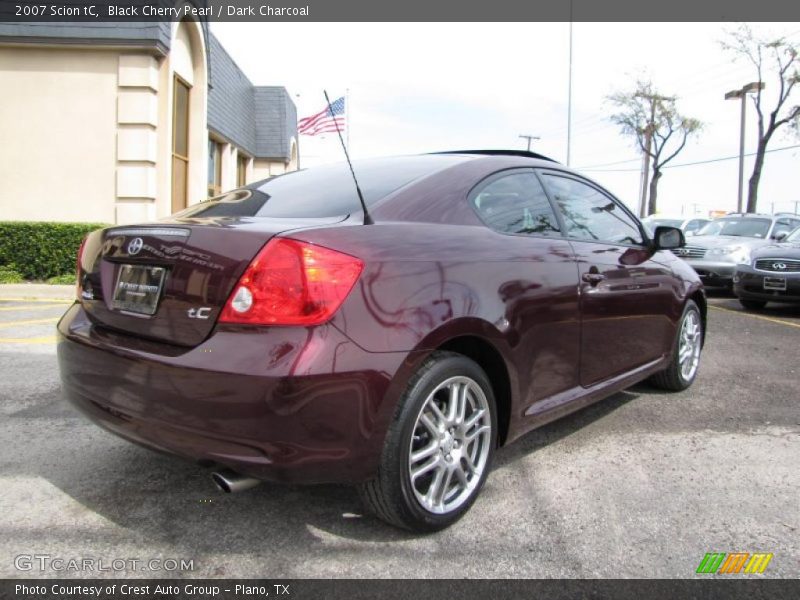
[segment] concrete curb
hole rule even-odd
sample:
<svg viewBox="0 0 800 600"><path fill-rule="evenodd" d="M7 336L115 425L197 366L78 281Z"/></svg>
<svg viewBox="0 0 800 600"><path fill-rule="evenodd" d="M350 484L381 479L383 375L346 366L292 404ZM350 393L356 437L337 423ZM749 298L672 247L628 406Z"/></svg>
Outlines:
<svg viewBox="0 0 800 600"><path fill-rule="evenodd" d="M75 285L54 285L44 284L24 283L22 284L0 284L0 301L31 301L72 302L75 298Z"/></svg>

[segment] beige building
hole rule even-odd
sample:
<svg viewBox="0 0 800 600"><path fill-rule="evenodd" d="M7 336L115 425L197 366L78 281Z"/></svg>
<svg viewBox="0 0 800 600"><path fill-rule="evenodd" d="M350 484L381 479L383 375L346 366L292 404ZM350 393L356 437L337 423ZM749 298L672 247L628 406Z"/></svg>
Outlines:
<svg viewBox="0 0 800 600"><path fill-rule="evenodd" d="M284 87L253 85L202 22L187 20L177 23L54 23L0 24L0 182L0 220L16 220L127 223L163 217L222 191L299 167L295 107Z"/></svg>

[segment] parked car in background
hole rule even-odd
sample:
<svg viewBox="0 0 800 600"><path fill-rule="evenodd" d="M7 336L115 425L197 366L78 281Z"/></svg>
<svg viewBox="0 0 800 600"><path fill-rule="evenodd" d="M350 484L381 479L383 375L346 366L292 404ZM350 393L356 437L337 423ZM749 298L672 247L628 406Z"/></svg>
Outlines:
<svg viewBox="0 0 800 600"><path fill-rule="evenodd" d="M756 248L782 239L791 231L800 225L800 216L778 216L749 213L739 213L729 215L712 221L699 230L686 246L676 249L674 253L688 262L695 270L706 285L712 287L732 287L735 269L738 264L749 264L751 260L751 252Z"/></svg>
<svg viewBox="0 0 800 600"><path fill-rule="evenodd" d="M643 224L651 235L658 226L666 226L675 227L681 229L685 235L689 236L693 235L704 226L712 221L711 219L700 217L693 217L689 218L679 217L669 217L656 215L652 215L641 220Z"/></svg>
<svg viewBox="0 0 800 600"><path fill-rule="evenodd" d="M738 265L734 277L734 292L745 309L754 310L762 308L769 302L800 304L800 228L793 231L780 242L763 246L751 252L751 263L746 265Z"/></svg>
<svg viewBox="0 0 800 600"><path fill-rule="evenodd" d="M696 378L705 332L706 301L702 283L692 269L669 251L685 242L681 230L661 226L651 239L623 203L594 182L553 161L528 152L470 151L365 161L354 165L369 215L364 214L347 164L329 165L274 177L193 206L159 222L109 227L89 234L78 253L77 299L58 323L57 352L65 396L92 420L123 438L215 467L214 480L223 491L243 490L261 479L303 483L340 482L358 485L365 505L390 524L423 532L446 528L469 509L488 475L495 449L544 424L648 378L665 390L686 390Z"/></svg>

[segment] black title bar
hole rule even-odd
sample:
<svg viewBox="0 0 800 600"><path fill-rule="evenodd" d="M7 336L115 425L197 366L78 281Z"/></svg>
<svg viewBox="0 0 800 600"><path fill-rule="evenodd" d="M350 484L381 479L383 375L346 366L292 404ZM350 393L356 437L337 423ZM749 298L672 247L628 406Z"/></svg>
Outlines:
<svg viewBox="0 0 800 600"><path fill-rule="evenodd" d="M512 599L527 600L544 597L549 600L584 599L613 599L652 600L686 598L744 600L800 598L800 581L726 578L711 575L691 580L378 580L242 580L200 579L196 580L76 579L0 580L0 598L19 600L132 600L170 599L181 600L254 600L258 599L301 600L396 600L412 598L458 598L462 600Z"/></svg>
<svg viewBox="0 0 800 600"><path fill-rule="evenodd" d="M500 22L504 21L551 22L613 22L671 22L800 21L800 2L783 0L627 0L399 0L395 1L361 0L169 0L0 0L0 21L21 23L46 22L163 22L194 18L208 21L249 22L284 21L334 22ZM671 43L680 43L678 38Z"/></svg>

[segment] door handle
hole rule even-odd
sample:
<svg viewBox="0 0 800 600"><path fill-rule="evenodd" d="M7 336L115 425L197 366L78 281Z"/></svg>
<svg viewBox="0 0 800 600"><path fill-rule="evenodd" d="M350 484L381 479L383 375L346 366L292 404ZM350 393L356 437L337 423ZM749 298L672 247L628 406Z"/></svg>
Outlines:
<svg viewBox="0 0 800 600"><path fill-rule="evenodd" d="M587 283L591 284L592 286L596 286L600 282L606 279L606 276L600 273L591 272L587 272L582 275L582 280Z"/></svg>

